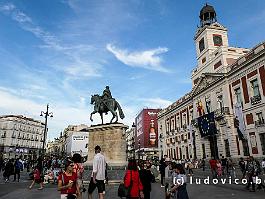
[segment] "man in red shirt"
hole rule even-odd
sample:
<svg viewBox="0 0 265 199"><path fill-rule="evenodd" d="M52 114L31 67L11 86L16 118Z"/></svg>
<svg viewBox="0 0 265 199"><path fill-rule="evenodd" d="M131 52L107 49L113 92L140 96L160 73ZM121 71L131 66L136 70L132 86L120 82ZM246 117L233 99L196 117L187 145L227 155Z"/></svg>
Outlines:
<svg viewBox="0 0 265 199"><path fill-rule="evenodd" d="M216 178L217 176L217 162L215 158L213 156L209 161L210 166L213 178Z"/></svg>

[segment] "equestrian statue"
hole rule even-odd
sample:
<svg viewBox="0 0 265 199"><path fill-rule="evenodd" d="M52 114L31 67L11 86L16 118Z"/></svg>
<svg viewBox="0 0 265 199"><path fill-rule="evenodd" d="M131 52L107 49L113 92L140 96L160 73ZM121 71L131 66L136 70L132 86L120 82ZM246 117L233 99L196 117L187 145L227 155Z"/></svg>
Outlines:
<svg viewBox="0 0 265 199"><path fill-rule="evenodd" d="M118 110L120 118L123 119L125 118L124 114L121 107L117 101L113 98L111 92L108 85L103 92L102 96L98 95L99 94L92 95L91 100L91 104L94 105L94 110L90 115L90 119L93 123L92 115L96 113L99 113L101 117L102 125L103 123L103 113L108 114L108 112L111 112L112 114L112 118L110 122L111 123L116 123L118 120L118 115L116 111ZM116 120L113 122L114 118Z"/></svg>

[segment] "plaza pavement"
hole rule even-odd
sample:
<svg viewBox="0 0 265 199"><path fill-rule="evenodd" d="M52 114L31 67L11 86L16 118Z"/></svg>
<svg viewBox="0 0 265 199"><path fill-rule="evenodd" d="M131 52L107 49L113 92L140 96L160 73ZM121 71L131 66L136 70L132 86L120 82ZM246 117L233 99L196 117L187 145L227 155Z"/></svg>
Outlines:
<svg viewBox="0 0 265 199"><path fill-rule="evenodd" d="M222 184L212 185L214 184L206 185L202 184L198 185L192 184L188 184L187 188L190 198L191 199L265 199L265 192L262 190L255 192L255 193L245 190L244 185L237 185L233 184L231 185L227 184L223 185ZM50 185L45 185L45 189L40 191L36 185L34 189L29 190L27 188L31 182L27 180L27 174L23 172L21 182L12 182L4 184L1 180L0 187L0 199L36 199L53 199L60 198L56 185L48 184ZM164 189L160 187L160 183L153 183L152 186L151 199L164 199ZM111 184L106 187L106 192L105 199L118 199L117 194L118 184ZM210 174L209 169L204 172L200 170L195 170L194 178L198 178L205 179ZM83 199L87 199L87 193L83 194ZM95 192L94 197L96 199L96 193Z"/></svg>

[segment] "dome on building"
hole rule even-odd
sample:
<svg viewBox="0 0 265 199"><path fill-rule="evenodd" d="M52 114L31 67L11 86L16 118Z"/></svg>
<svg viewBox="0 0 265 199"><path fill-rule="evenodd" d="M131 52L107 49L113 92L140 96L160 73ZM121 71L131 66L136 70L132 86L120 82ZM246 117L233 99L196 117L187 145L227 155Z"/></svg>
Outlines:
<svg viewBox="0 0 265 199"><path fill-rule="evenodd" d="M216 13L214 7L210 5L209 6L206 2L206 5L201 9L200 14L201 26L208 25L209 25L217 21L216 17Z"/></svg>

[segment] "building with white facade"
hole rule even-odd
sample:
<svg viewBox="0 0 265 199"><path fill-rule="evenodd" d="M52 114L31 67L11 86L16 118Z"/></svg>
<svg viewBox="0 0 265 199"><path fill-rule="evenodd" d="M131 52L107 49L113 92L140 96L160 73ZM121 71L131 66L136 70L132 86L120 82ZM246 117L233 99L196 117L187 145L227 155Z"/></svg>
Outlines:
<svg viewBox="0 0 265 199"><path fill-rule="evenodd" d="M194 37L197 55L197 65L192 72L192 90L184 96L158 114L158 128L160 136L160 146L163 153L174 159L185 159L219 157L223 156L228 157L238 158L242 156L252 155L255 157L261 157L265 155L265 124L264 126L265 103L265 42L261 43L251 49L232 47L229 46L227 32L227 28L217 22L215 10L212 6L205 5L200 12L201 25L197 30Z"/></svg>
<svg viewBox="0 0 265 199"><path fill-rule="evenodd" d="M127 159L135 158L135 124L133 123L132 127L128 130L126 132L126 142L127 150L126 148L127 152L126 150L127 154Z"/></svg>
<svg viewBox="0 0 265 199"><path fill-rule="evenodd" d="M14 158L22 155L23 158L36 158L41 151L43 144L44 128L44 123L40 121L20 115L2 115L0 118L0 153L3 153L6 158Z"/></svg>
<svg viewBox="0 0 265 199"><path fill-rule="evenodd" d="M64 130L64 134L66 138L65 143L65 150L67 155L71 156L75 153L78 153L82 155L82 157L84 157L88 155L88 150L89 134L87 130L88 126L83 124L79 125L70 125Z"/></svg>

